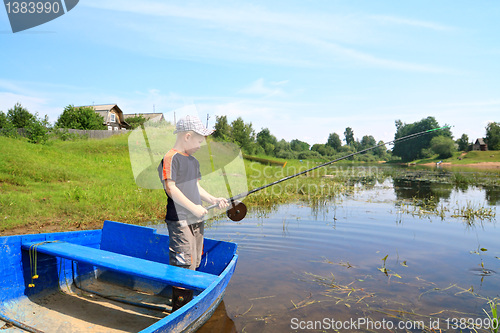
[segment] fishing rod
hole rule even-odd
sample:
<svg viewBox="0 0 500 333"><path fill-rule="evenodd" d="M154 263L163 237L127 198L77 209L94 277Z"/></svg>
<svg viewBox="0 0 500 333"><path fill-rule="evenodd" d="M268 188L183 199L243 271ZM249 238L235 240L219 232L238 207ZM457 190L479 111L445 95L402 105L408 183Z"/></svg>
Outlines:
<svg viewBox="0 0 500 333"><path fill-rule="evenodd" d="M356 155L361 154L379 147L415 138L422 135L435 131L452 127L447 125L442 127L427 130L415 133L370 147L354 153L349 154L333 160L324 163L303 171L297 173L283 178L262 186L240 194L231 197L227 199L231 204L231 208L227 210L227 216L233 221L241 221L246 215L247 209L245 204L238 200L258 191L307 173L319 168L321 168ZM218 207L218 203L205 208L208 210Z"/></svg>

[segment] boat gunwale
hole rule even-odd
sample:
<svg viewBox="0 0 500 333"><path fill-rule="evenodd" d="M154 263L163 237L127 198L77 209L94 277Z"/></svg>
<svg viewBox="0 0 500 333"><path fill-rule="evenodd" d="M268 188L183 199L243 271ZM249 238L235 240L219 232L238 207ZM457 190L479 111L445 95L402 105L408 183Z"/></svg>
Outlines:
<svg viewBox="0 0 500 333"><path fill-rule="evenodd" d="M215 291L216 287L221 286L222 292L219 294L223 296L227 285L234 272L238 258L238 254L234 253L233 257L226 267L213 283L202 292L195 298L194 297L195 302L192 301L182 307L169 315L141 331L138 333L156 333L163 332L167 325L168 324L177 320L181 317L189 315L190 312L192 312L194 307L198 305L212 293ZM193 332L187 329L198 321L210 308L215 303L211 301L210 305L205 307L205 308L197 318L188 325L180 330L172 330L172 327L168 328L168 332ZM223 300L221 296L219 300Z"/></svg>

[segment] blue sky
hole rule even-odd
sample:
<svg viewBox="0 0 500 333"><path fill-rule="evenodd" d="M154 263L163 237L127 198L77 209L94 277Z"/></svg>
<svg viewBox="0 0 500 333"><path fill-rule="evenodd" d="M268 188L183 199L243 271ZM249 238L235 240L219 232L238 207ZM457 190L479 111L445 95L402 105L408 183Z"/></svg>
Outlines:
<svg viewBox="0 0 500 333"><path fill-rule="evenodd" d="M17 34L12 34L5 9L0 9L0 110L5 112L18 101L32 112L46 114L53 123L66 105L118 104L125 113L157 111L169 115L177 108L194 103L203 119L210 113L210 126L214 125L215 115L227 115L230 122L240 116L258 132L266 127L280 139L298 139L311 143L325 143L330 133L337 132L343 139L345 127L352 127L356 139L368 134L385 141L393 139L397 118L408 124L433 115L441 125L450 124L456 139L466 132L471 140L484 136L487 122L500 120L500 1L333 1L179 1L81 0L73 10L50 22Z"/></svg>

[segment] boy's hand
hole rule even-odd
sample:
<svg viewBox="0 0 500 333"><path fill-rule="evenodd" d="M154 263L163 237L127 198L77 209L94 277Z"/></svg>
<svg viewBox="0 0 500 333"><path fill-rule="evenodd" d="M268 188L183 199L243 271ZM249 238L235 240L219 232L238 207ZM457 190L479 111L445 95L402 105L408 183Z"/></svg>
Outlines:
<svg viewBox="0 0 500 333"><path fill-rule="evenodd" d="M229 206L229 203L226 198L221 197L219 198L215 198L214 200L214 204L218 204L218 207L222 209L223 208L225 208Z"/></svg>
<svg viewBox="0 0 500 333"><path fill-rule="evenodd" d="M196 205L193 212L192 210L192 212L196 217L201 218L208 213L207 209L200 205Z"/></svg>

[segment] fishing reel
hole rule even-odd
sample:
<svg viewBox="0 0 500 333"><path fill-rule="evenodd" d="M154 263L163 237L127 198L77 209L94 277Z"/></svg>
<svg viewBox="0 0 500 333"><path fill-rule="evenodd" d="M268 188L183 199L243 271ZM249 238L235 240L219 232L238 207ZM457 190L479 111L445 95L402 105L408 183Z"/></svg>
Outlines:
<svg viewBox="0 0 500 333"><path fill-rule="evenodd" d="M247 208L245 204L244 203L240 201L235 200L230 202L230 207L227 211L226 213L229 219L233 221L240 221L245 217L247 212Z"/></svg>

